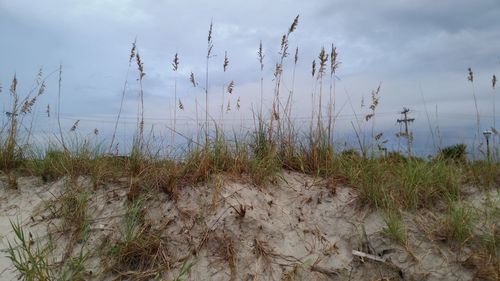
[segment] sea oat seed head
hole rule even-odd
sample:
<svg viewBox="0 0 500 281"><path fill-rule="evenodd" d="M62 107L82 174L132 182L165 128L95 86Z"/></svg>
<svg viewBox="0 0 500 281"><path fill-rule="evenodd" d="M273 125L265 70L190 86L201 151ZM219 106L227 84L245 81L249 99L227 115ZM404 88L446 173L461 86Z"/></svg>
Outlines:
<svg viewBox="0 0 500 281"><path fill-rule="evenodd" d="M337 61L338 57L338 53L336 48L332 43L330 57L330 61L331 73L330 73L332 76L335 75L336 70L340 64L341 63Z"/></svg>
<svg viewBox="0 0 500 281"><path fill-rule="evenodd" d="M70 130L70 132L74 132L77 128L79 124L80 120L77 120L73 125Z"/></svg>
<svg viewBox="0 0 500 281"><path fill-rule="evenodd" d="M228 84L227 88L227 92L230 94L232 94L234 86L234 81L232 81Z"/></svg>
<svg viewBox="0 0 500 281"><path fill-rule="evenodd" d="M197 81L196 83L195 77L193 72L191 72L190 77L190 82L192 83L193 87L196 87L197 85Z"/></svg>
<svg viewBox="0 0 500 281"><path fill-rule="evenodd" d="M15 96L16 95L17 85L17 78L16 74L15 74L13 79L11 83L10 92L12 96Z"/></svg>
<svg viewBox="0 0 500 281"><path fill-rule="evenodd" d="M288 35L295 31L297 27L299 18L299 15L297 15L291 25L288 31Z"/></svg>
<svg viewBox="0 0 500 281"><path fill-rule="evenodd" d="M319 61L319 63L318 78L319 78L323 76L326 64L328 60L328 56L327 56L324 48L322 46L322 48L318 57Z"/></svg>
<svg viewBox="0 0 500 281"><path fill-rule="evenodd" d="M274 75L275 78L276 76L276 78L281 74L282 68L281 64L277 63L276 63Z"/></svg>
<svg viewBox="0 0 500 281"><path fill-rule="evenodd" d="M495 89L496 84L497 80L496 75L493 75L492 78L492 88Z"/></svg>
<svg viewBox="0 0 500 281"><path fill-rule="evenodd" d="M138 68L139 74L139 80L142 80L143 78L146 74L144 71L144 64L142 63L140 55L138 51L136 53L136 60Z"/></svg>
<svg viewBox="0 0 500 281"><path fill-rule="evenodd" d="M279 113L276 111L274 111L273 114L275 120L278 121L280 118Z"/></svg>
<svg viewBox="0 0 500 281"><path fill-rule="evenodd" d="M45 82L42 82L39 88L38 92L36 96L40 96L45 92L46 86Z"/></svg>
<svg viewBox="0 0 500 281"><path fill-rule="evenodd" d="M376 90L372 91L372 104L370 105L370 109L374 112L379 102L379 99L380 85L379 85Z"/></svg>
<svg viewBox="0 0 500 281"><path fill-rule="evenodd" d="M178 53L175 54L172 64L173 70L173 71L177 71L178 70L179 62Z"/></svg>
<svg viewBox="0 0 500 281"><path fill-rule="evenodd" d="M229 60L227 56L227 51L225 51L224 61L223 66L223 70L225 73L229 64Z"/></svg>
<svg viewBox="0 0 500 281"><path fill-rule="evenodd" d="M26 99L24 102L20 112L22 113L20 114L27 114L28 112L32 112L31 111L29 107L29 100Z"/></svg>
<svg viewBox="0 0 500 281"><path fill-rule="evenodd" d="M132 47L130 53L129 60L129 64L131 64L131 61L135 58L136 52L136 43L137 37L132 44Z"/></svg>
<svg viewBox="0 0 500 281"><path fill-rule="evenodd" d="M467 76L468 81L471 81L469 82L473 83L473 78L474 80L473 73L471 67L468 67L468 78Z"/></svg>
<svg viewBox="0 0 500 281"><path fill-rule="evenodd" d="M289 54L287 53L288 47L288 37L284 34L282 37L280 45L281 47L280 54L282 59L284 59Z"/></svg>
<svg viewBox="0 0 500 281"><path fill-rule="evenodd" d="M261 72L263 70L264 66L263 62L264 56L262 44L262 41L260 41L258 52L258 57L260 64L261 68Z"/></svg>
<svg viewBox="0 0 500 281"><path fill-rule="evenodd" d="M379 96L381 85L380 83L376 90L372 91L371 95L372 101L371 105L370 106L371 113L367 114L365 117L366 121L367 121L373 117L374 117L376 108L378 106L379 100Z"/></svg>
<svg viewBox="0 0 500 281"><path fill-rule="evenodd" d="M208 34L207 47L207 58L210 58L213 47L212 35L213 25L213 20L212 22L211 20Z"/></svg>

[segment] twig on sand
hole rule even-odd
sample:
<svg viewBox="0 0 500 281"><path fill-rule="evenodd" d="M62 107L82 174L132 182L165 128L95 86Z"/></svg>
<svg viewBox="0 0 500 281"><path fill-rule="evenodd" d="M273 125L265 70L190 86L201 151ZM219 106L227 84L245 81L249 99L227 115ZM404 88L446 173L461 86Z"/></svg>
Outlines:
<svg viewBox="0 0 500 281"><path fill-rule="evenodd" d="M352 250L352 254L359 257L367 258L372 260L381 262L385 262L387 260L384 258L378 257L378 256L362 252L356 250Z"/></svg>

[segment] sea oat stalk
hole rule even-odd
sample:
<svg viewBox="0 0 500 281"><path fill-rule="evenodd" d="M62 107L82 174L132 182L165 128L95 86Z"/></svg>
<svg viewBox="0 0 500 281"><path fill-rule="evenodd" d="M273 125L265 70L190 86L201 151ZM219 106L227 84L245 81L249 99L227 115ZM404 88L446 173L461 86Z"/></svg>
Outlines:
<svg viewBox="0 0 500 281"><path fill-rule="evenodd" d="M136 52L136 45L137 37L132 44L132 47L130 51L128 68L127 69L125 81L123 85L122 93L119 111L117 117L114 128L109 148L109 153L111 153L113 148L114 141L116 136L117 129L120 117L122 112L128 81L128 77L130 72L132 60L136 59L135 58ZM50 118L50 110L48 105L47 110L47 112Z"/></svg>
<svg viewBox="0 0 500 281"><path fill-rule="evenodd" d="M471 83L472 87L472 91L476 113L476 122L477 130L476 139L480 138L480 117L479 112L476 95L475 93L474 80L474 76L471 67L469 67L468 70L468 74L467 78L470 83Z"/></svg>
<svg viewBox="0 0 500 281"><path fill-rule="evenodd" d="M209 117L208 93L209 81L209 61L212 56L213 42L212 33L213 27L213 23L211 20L208 33L207 44L206 66L205 79L205 145L209 146L208 145L209 127L208 117Z"/></svg>
<svg viewBox="0 0 500 281"><path fill-rule="evenodd" d="M171 63L173 71L175 72L174 85L174 106L173 111L174 109L173 116L173 122L172 141L172 145L174 146L176 145L175 141L176 131L177 103L177 74L180 62L179 61L178 53L175 53L172 63Z"/></svg>

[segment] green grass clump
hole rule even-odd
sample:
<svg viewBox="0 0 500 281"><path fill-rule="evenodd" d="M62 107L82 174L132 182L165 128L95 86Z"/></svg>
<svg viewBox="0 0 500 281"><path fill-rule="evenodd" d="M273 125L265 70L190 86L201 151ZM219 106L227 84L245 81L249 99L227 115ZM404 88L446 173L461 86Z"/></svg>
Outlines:
<svg viewBox="0 0 500 281"><path fill-rule="evenodd" d="M127 275L134 280L150 280L166 269L170 261L165 242L163 238L151 229L152 225L145 221L143 209L146 197L140 197L128 203L125 216L124 224L124 228L120 239L112 244L108 253L113 262L111 268L115 272L117 272L122 275Z"/></svg>
<svg viewBox="0 0 500 281"><path fill-rule="evenodd" d="M24 280L34 280L47 281L54 280L54 273L50 265L49 256L53 249L53 245L49 242L47 245L43 246L33 240L34 238L31 232L27 236L20 223L11 222L11 226L15 234L15 240L13 245L9 240L8 245L8 257L20 275L20 278Z"/></svg>
<svg viewBox="0 0 500 281"><path fill-rule="evenodd" d="M453 200L459 198L461 185L463 179L463 175L461 167L456 165L449 165L443 161L431 162L410 158L403 161L383 158L374 158L368 159L348 156L348 157L339 158L338 170L348 181L351 185L356 186L359 190L361 200L377 208L385 208L389 206L395 206L402 209L408 209L415 210L422 207L429 207L438 199Z"/></svg>
<svg viewBox="0 0 500 281"><path fill-rule="evenodd" d="M464 166L467 173L467 178L466 183L471 184L484 189L498 188L500 185L500 163L495 163L487 161L473 161Z"/></svg>
<svg viewBox="0 0 500 281"><path fill-rule="evenodd" d="M473 237L474 223L473 225L474 215L472 209L462 203L455 203L451 204L442 221L442 232L445 234L449 241L455 242L460 249L466 242Z"/></svg>
<svg viewBox="0 0 500 281"><path fill-rule="evenodd" d="M385 214L384 219L385 225L387 226L383 228L383 232L388 236L396 241L402 245L406 245L407 241L407 232L401 214L397 210L389 209Z"/></svg>
<svg viewBox="0 0 500 281"><path fill-rule="evenodd" d="M249 169L252 182L257 185L262 185L269 181L274 181L277 174L281 169L281 163L279 159L278 155L274 148L272 148L268 151L266 151L266 154L261 154L255 157L250 161L250 165Z"/></svg>
<svg viewBox="0 0 500 281"><path fill-rule="evenodd" d="M172 280L175 281L180 281L187 280L185 279L192 267L195 263L193 260L187 260L183 262L183 263L180 270L179 269L179 274Z"/></svg>
<svg viewBox="0 0 500 281"><path fill-rule="evenodd" d="M466 145L464 144L456 144L440 149L438 155L437 154L438 159L463 163L465 163L466 159Z"/></svg>
<svg viewBox="0 0 500 281"><path fill-rule="evenodd" d="M71 256L59 262L55 261L54 255L55 245L51 240L44 244L29 231L27 236L25 231L20 223L11 222L11 226L15 234L14 245L9 240L8 245L7 257L9 258L19 274L19 279L29 281L51 281L56 280L61 281L84 280L85 274L85 263L90 255L85 251L83 246L77 256Z"/></svg>

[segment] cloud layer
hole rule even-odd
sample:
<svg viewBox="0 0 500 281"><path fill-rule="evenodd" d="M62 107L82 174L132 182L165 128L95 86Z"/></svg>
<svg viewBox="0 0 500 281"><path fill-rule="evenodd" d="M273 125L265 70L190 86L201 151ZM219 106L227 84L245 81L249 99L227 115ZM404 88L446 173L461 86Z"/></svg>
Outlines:
<svg viewBox="0 0 500 281"><path fill-rule="evenodd" d="M385 0L381 1L239 1L115 1L111 0L57 1L0 0L0 32L2 39L0 46L0 81L6 89L15 71L26 90L41 65L48 72L63 64L63 104L61 112L69 121L80 118L113 120L118 110L128 67L128 59L131 42L137 37L139 50L147 73L144 83L147 116L157 120L171 118L174 82L177 78L178 95L185 104L184 117L193 119L197 102L203 107L202 89L190 87L188 76L191 71L204 83L207 32L210 21L214 23L214 56L210 61L210 79L211 111L218 112L223 98L222 86L232 79L236 85L232 99L233 104L240 96L243 113L229 113L227 119L250 118L250 107L258 103L260 74L256 53L260 39L264 43L266 100L271 99L273 67L277 60L281 35L285 32L296 15L300 14L299 28L290 38L290 49L300 48L294 87L298 116L309 116L312 90L311 63L317 56L322 45L328 48L333 43L337 46L342 63L338 73L340 79L336 84L337 101L346 117L346 127L350 126L354 108L360 116L367 110L359 107L362 97L368 101L371 90L382 84L380 112L393 114L380 118L377 124L383 130L398 131L395 121L402 106L410 107L418 117L415 126L428 134L428 125L422 95L435 125L435 107L444 115L460 113L465 120L460 122L465 128L473 127L475 115L472 96L472 86L467 80L467 67L472 67L475 74L475 89L485 129L492 123L492 101L491 74L500 74L500 2L495 0L473 1L462 0L422 1ZM125 114L133 119L137 105L137 89L135 65L130 69ZM49 104L55 103L57 80L54 76L41 103ZM291 89L293 62L287 61L285 67L284 90ZM172 72L170 63L175 53L179 53L181 63L179 73ZM440 119L442 128L453 128L460 116ZM229 72L222 72L222 61L226 50L230 59ZM460 135L463 130L454 129L449 136L467 138L475 129ZM88 121L88 128L103 124Z"/></svg>

